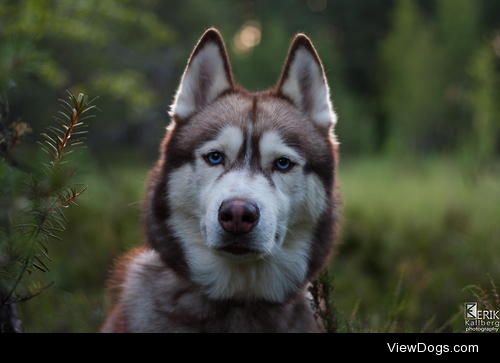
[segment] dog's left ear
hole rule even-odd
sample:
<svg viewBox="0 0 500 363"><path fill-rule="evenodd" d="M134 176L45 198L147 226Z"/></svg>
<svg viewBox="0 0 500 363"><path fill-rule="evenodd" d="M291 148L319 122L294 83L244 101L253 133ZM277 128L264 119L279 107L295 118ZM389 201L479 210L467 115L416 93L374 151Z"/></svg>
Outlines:
<svg viewBox="0 0 500 363"><path fill-rule="evenodd" d="M189 59L170 111L170 116L175 116L181 119L188 117L214 101L218 97L222 94L234 88L233 76L222 36L216 28L209 28L202 36L195 47Z"/></svg>
<svg viewBox="0 0 500 363"><path fill-rule="evenodd" d="M336 123L336 116L333 110L330 98L330 93L323 66L319 57L310 39L305 34L297 34L293 40L289 49L288 55L279 81L277 85L277 94L286 97L318 126L327 128Z"/></svg>

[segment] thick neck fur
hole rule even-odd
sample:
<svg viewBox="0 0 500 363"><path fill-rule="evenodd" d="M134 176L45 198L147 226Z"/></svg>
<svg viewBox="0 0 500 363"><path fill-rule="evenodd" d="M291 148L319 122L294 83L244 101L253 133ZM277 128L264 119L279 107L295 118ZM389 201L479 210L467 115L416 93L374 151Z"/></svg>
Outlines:
<svg viewBox="0 0 500 363"><path fill-rule="evenodd" d="M276 304L261 301L213 300L207 297L197 285L175 273L162 262L157 252L149 249L142 249L128 261L121 286L121 293L114 314L103 327L103 331L116 331L119 325L124 331L137 332L317 332L319 328L313 316L308 299L303 290L286 303Z"/></svg>

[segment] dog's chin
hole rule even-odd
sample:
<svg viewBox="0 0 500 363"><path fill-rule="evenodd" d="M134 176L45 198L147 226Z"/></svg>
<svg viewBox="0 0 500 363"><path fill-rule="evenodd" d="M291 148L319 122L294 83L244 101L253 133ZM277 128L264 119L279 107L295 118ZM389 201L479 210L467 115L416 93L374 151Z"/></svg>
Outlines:
<svg viewBox="0 0 500 363"><path fill-rule="evenodd" d="M261 259L269 255L270 251L266 249L261 246L256 245L248 241L237 241L223 240L211 246L214 253L224 258L229 260L238 262L247 261L253 261Z"/></svg>
<svg viewBox="0 0 500 363"><path fill-rule="evenodd" d="M235 248L215 248L214 253L223 258L230 261L238 263L244 262L248 262L257 261L263 259L267 254L267 253L260 251Z"/></svg>

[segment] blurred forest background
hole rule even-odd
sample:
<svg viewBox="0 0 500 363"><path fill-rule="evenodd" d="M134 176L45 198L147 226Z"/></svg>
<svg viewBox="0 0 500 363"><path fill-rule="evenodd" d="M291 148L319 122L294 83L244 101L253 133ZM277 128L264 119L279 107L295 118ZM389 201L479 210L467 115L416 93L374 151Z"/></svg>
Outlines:
<svg viewBox="0 0 500 363"><path fill-rule="evenodd" d="M252 91L269 87L277 80L292 35L298 31L310 34L324 62L339 119L337 133L341 144L340 179L343 202L343 229L331 267L338 331L463 331L462 303L494 296L494 282L500 282L500 2L496 0L410 0L356 1L344 0L262 1L146 0L142 1L94 0L1 0L0 5L0 93L1 97L0 162L0 229L4 227L0 258L7 248L8 233L4 230L24 201L16 192L28 175L6 161L1 137L21 119L30 127L10 157L36 168L42 156L35 142L51 122L66 89L99 97L97 119L88 123L87 148L71 156L77 171L75 180L87 187L77 207L67 210L68 226L61 239L49 242L50 270L38 278L53 285L19 307L24 331L84 332L98 330L108 303L104 295L105 281L114 258L143 240L139 219L146 175L153 162L168 119L166 113L190 51L205 27L217 26L225 37L237 81Z"/></svg>

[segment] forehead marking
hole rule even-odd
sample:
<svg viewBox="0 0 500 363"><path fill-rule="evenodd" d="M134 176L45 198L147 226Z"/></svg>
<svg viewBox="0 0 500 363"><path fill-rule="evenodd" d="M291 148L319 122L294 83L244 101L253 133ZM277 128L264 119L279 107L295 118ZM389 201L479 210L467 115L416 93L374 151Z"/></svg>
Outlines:
<svg viewBox="0 0 500 363"><path fill-rule="evenodd" d="M227 126L222 129L219 137L217 138L220 143L222 147L226 148L226 153L228 153L228 156L234 159L237 157L238 152L241 147L243 143L243 135L239 127L233 126Z"/></svg>
<svg viewBox="0 0 500 363"><path fill-rule="evenodd" d="M243 138L243 142L239 151L237 159L233 165L233 167L238 168L250 168L251 166L253 155L252 139L252 135L254 131L254 125L256 114L255 110L256 108L256 99L255 96L252 100L252 107L248 113L245 122L245 124L241 126L241 130L244 134Z"/></svg>
<svg viewBox="0 0 500 363"><path fill-rule="evenodd" d="M249 122L246 128L244 156L243 163L244 167L250 167L253 152L252 147L252 142L251 144L253 129L253 124Z"/></svg>

